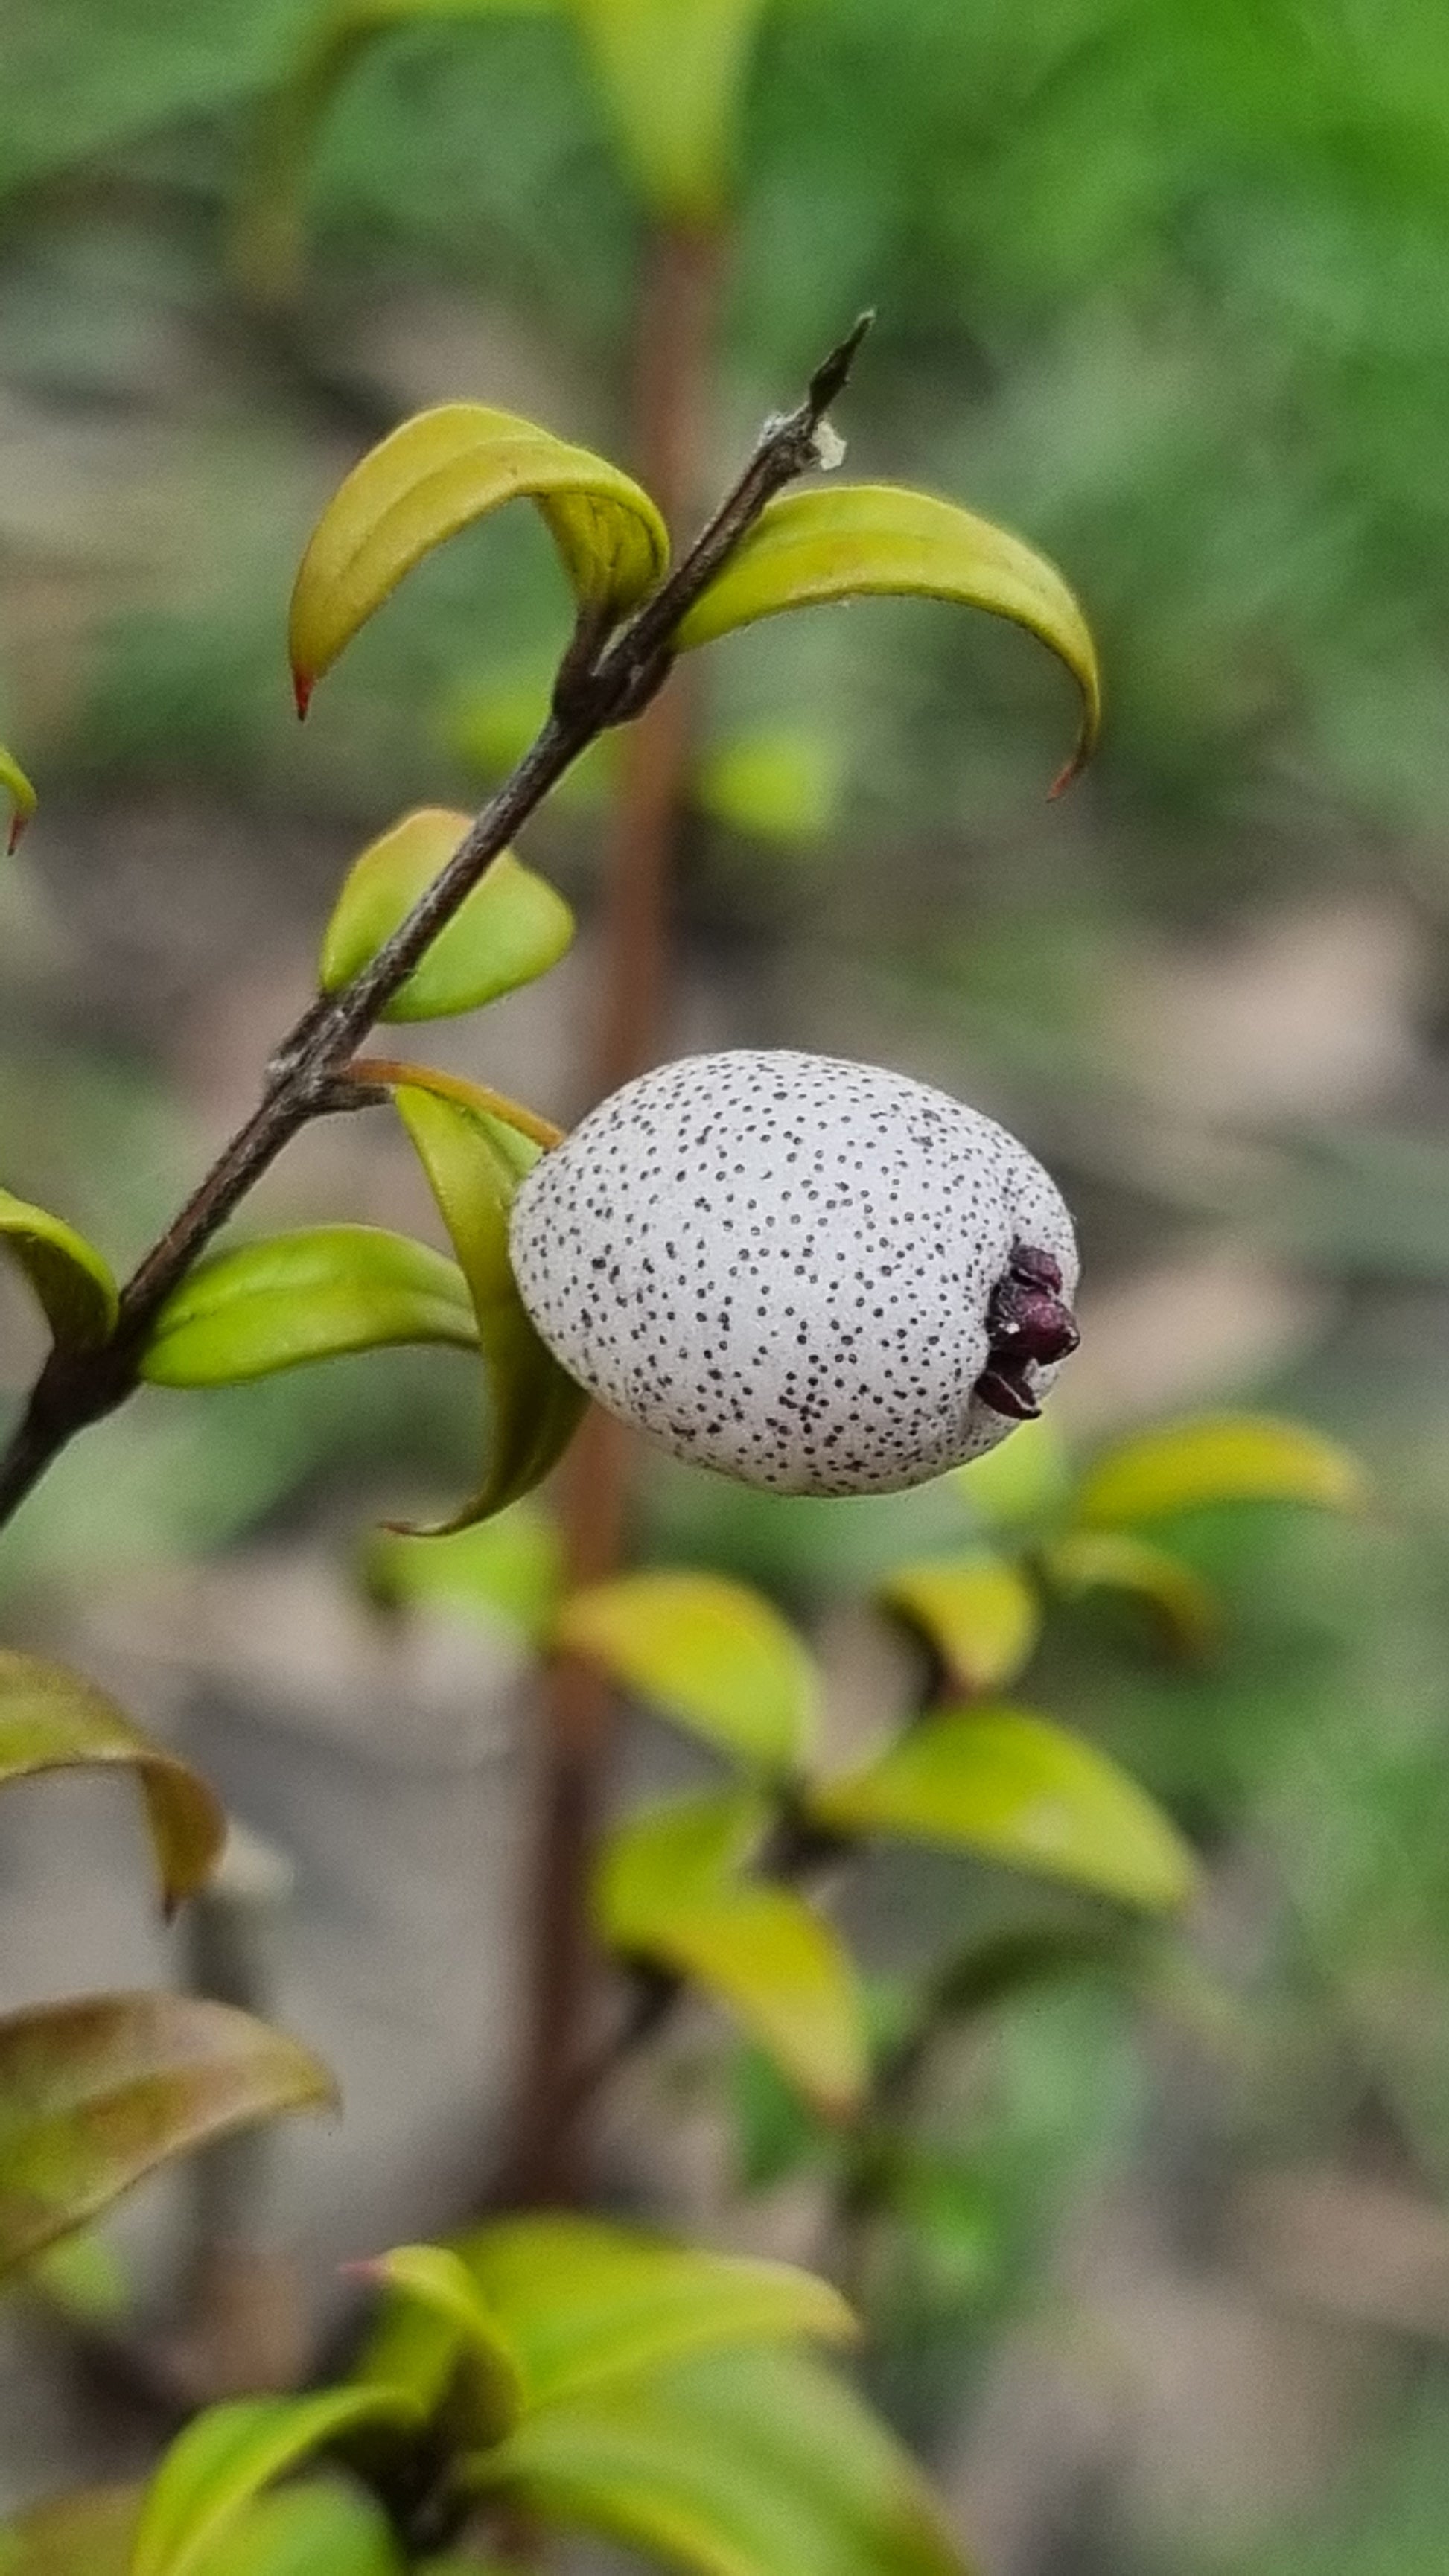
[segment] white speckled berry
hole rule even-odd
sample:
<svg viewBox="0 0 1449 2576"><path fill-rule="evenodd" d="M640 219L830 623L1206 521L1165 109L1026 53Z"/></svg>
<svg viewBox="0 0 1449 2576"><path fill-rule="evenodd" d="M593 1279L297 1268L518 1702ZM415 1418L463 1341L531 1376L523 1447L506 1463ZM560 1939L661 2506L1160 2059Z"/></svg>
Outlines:
<svg viewBox="0 0 1449 2576"><path fill-rule="evenodd" d="M782 1493L872 1494L917 1484L994 1447L1015 1425L975 1391L988 1359L988 1305L1017 1242L1035 1245L1058 1263L1065 1300L1075 1292L1079 1266L1072 1223L1057 1188L1032 1156L998 1124L932 1088L888 1070L795 1052L740 1050L673 1061L622 1087L533 1168L514 1202L510 1248L521 1295L538 1332L564 1367L608 1409L660 1439L680 1457ZM1057 1372L1031 1363L1025 1378L1039 1395Z"/></svg>

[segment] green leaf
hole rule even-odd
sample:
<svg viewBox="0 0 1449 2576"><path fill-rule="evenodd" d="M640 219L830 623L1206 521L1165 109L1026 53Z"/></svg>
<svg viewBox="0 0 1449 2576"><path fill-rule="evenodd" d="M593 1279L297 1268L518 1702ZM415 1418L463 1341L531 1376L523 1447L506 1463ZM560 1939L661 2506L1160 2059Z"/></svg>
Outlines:
<svg viewBox="0 0 1449 2576"><path fill-rule="evenodd" d="M1141 1521L1204 1505L1262 1500L1299 1503L1349 1511L1366 1500L1366 1479L1360 1466L1344 1449L1303 1425L1265 1415L1204 1415L1143 1433L1109 1450L1088 1471L1078 1497L1076 1518L1083 1526L1097 1528Z"/></svg>
<svg viewBox="0 0 1449 2576"><path fill-rule="evenodd" d="M348 2387L302 2396L268 2396L216 2405L192 2421L172 2444L148 2488L134 2548L131 2576L201 2576L212 2567L213 2555L263 2489L339 2436L380 2422L412 2426L418 2418L412 2402L396 2389Z"/></svg>
<svg viewBox="0 0 1449 2576"><path fill-rule="evenodd" d="M528 2418L506 2445L469 2465L479 2488L502 2490L545 2521L597 2532L700 2576L961 2576L962 2564L915 2463L855 2395L811 2355L789 2350L743 2350L700 2355L653 2376L609 2385Z"/></svg>
<svg viewBox="0 0 1449 2576"><path fill-rule="evenodd" d="M651 1961L693 1981L722 2003L825 2117L849 2117L864 2093L867 2065L863 2004L851 1962L835 1932L791 1888L736 1879L731 1874L762 1836L770 1810L747 1794L680 1802L634 1819L611 1835L598 1875L594 1907L602 1938L624 1955Z"/></svg>
<svg viewBox="0 0 1449 2576"><path fill-rule="evenodd" d="M519 1181L541 1149L505 1122L457 1098L460 1085L430 1090L428 1074L409 1068L409 1080L394 1084L394 1101L420 1158L459 1259L471 1298L483 1367L486 1407L484 1478L475 1496L435 1535L445 1535L485 1519L530 1490L554 1466L572 1436L587 1400L541 1342L519 1298L508 1250L509 1210Z"/></svg>
<svg viewBox="0 0 1449 2576"><path fill-rule="evenodd" d="M88 2325L114 2325L123 2318L130 2303L131 2287L125 2268L111 2246L97 2231L84 2228L54 2242L16 2277L20 2286L48 2307Z"/></svg>
<svg viewBox="0 0 1449 2576"><path fill-rule="evenodd" d="M198 2576L404 2576L403 2561L379 2506L340 2484L312 2480L257 2499L224 2528L198 2565ZM0 2531L0 2576L130 2576L145 2492L139 2485L93 2490L38 2508Z"/></svg>
<svg viewBox="0 0 1449 2576"><path fill-rule="evenodd" d="M225 1817L210 1788L172 1753L145 1736L101 1693L65 1668L28 1654L0 1650L0 1783L57 1769L122 1766L135 1773L141 1788L167 1910L171 1911L207 1881L225 1839Z"/></svg>
<svg viewBox="0 0 1449 2576"><path fill-rule="evenodd" d="M141 1375L153 1383L179 1388L206 1388L244 1381L341 1354L400 1343L445 1343L473 1350L478 1338L467 1284L455 1264L425 1244L374 1227L336 1225L279 1235L217 1255L192 1271L162 1306L141 1360Z"/></svg>
<svg viewBox="0 0 1449 2576"><path fill-rule="evenodd" d="M459 2242L463 2259L522 2363L529 2414L563 2405L649 2368L675 2367L700 2349L806 2337L840 2343L854 2339L857 2329L851 2312L832 2285L786 2264L687 2247L590 2217L550 2214L507 2219L489 2224Z"/></svg>
<svg viewBox="0 0 1449 2576"><path fill-rule="evenodd" d="M575 1594L565 1605L558 1628L559 1644L602 1665L612 1679L727 1754L774 1774L799 1770L814 1740L819 1679L812 1659L793 1630L761 1596L740 1584L708 1574L664 1571L627 1577Z"/></svg>
<svg viewBox="0 0 1449 2576"><path fill-rule="evenodd" d="M946 500L892 486L814 487L775 498L682 622L674 639L681 650L696 648L754 620L783 611L867 594L926 595L984 609L1025 627L1057 654L1078 683L1084 708L1076 748L1056 787L1064 787L1092 752L1100 721L1100 685L1094 646L1080 606L1056 569L1014 536Z"/></svg>
<svg viewBox="0 0 1449 2576"><path fill-rule="evenodd" d="M952 1473L952 1482L978 1523L993 1531L1016 1532L1057 1516L1065 1505L1071 1490L1072 1474L1068 1452L1053 1409L1049 1406L1033 1419L1018 1425L996 1448Z"/></svg>
<svg viewBox="0 0 1449 2576"><path fill-rule="evenodd" d="M593 49L600 87L625 165L652 212L679 225L708 227L720 220L728 207L743 97L756 35L767 0L573 0Z"/></svg>
<svg viewBox="0 0 1449 2576"><path fill-rule="evenodd" d="M842 763L839 743L797 727L768 725L735 735L707 749L697 771L694 795L699 808L738 833L790 847L826 839L837 823L841 799Z"/></svg>
<svg viewBox="0 0 1449 2576"><path fill-rule="evenodd" d="M1049 1581L1059 1590L1074 1598L1100 1591L1120 1594L1141 1604L1174 1647L1185 1656L1202 1658L1217 1644L1221 1627L1219 1606L1213 1591L1191 1567L1170 1551L1131 1534L1113 1530L1086 1530L1069 1533L1048 1550L1041 1561Z"/></svg>
<svg viewBox="0 0 1449 2576"><path fill-rule="evenodd" d="M617 467L514 415L472 403L456 403L418 415L401 425L354 468L324 512L306 548L294 587L289 626L290 652L299 705L304 712L312 688L409 570L449 537L517 497L534 499L548 525L580 605L612 617L623 615L653 587L668 560L667 532L653 501Z"/></svg>
<svg viewBox="0 0 1449 2576"><path fill-rule="evenodd" d="M109 1339L117 1319L118 1293L115 1279L103 1256L70 1226L42 1209L0 1189L0 1243L23 1272L44 1313L57 1347L63 1350L93 1349Z"/></svg>
<svg viewBox="0 0 1449 2576"><path fill-rule="evenodd" d="M230 2007L199 1999L145 1992L31 2008L0 2018L0 2272L23 2263L91 2218L162 2162L281 2112L327 2105L335 2099L331 2080L315 2058L291 2040Z"/></svg>
<svg viewBox="0 0 1449 2576"><path fill-rule="evenodd" d="M1041 1608L1035 1588L1019 1568L1002 1558L979 1554L965 1557L924 1561L895 1569L880 1588L881 1601L922 1633L954 1681L967 1691L980 1692L1010 1684L1031 1659L1041 1627Z"/></svg>
<svg viewBox="0 0 1449 2576"><path fill-rule="evenodd" d="M136 2485L114 2485L71 2493L43 2503L0 2528L0 2576L130 2576L132 2550L144 2491Z"/></svg>
<svg viewBox="0 0 1449 2576"><path fill-rule="evenodd" d="M394 2249L366 2269L380 2285L392 2291L404 2306L420 2307L443 2327L451 2371L456 2359L466 2365L469 2406L469 2439L483 2443L495 2442L514 2427L525 2409L525 2389L519 2358L462 2256L444 2247L422 2244ZM367 2376L375 2381L384 2375L384 2357L375 2341Z"/></svg>
<svg viewBox="0 0 1449 2576"><path fill-rule="evenodd" d="M502 15L532 14L556 6L556 0L346 0L319 13L284 84L268 99L256 124L242 190L232 225L231 264L244 292L259 306L274 306L291 298L300 283L306 172L322 121L347 74L373 41L398 29L439 20L482 21Z"/></svg>
<svg viewBox="0 0 1449 2576"><path fill-rule="evenodd" d="M555 1519L527 1498L489 1520L445 1537L421 1537L385 1528L370 1535L362 1559L362 1582L370 1597L383 1608L430 1608L519 1629L531 1645L541 1649L553 1634L564 1587L565 1573L562 1537Z"/></svg>
<svg viewBox="0 0 1449 2576"><path fill-rule="evenodd" d="M14 758L4 747L0 745L0 790L10 801L12 816L8 838L9 852L14 852L28 822L36 810L37 798L31 782Z"/></svg>
<svg viewBox="0 0 1449 2576"><path fill-rule="evenodd" d="M794 2088L786 2083L772 2059L754 2044L743 2043L732 2066L730 2088L735 2138L735 2160L740 2187L746 2192L763 2192L795 2173L828 2161L835 2136L812 2116Z"/></svg>
<svg viewBox="0 0 1449 2576"><path fill-rule="evenodd" d="M1195 1868L1186 1846L1158 1807L1103 1754L1045 1720L1008 1707L951 1711L927 1719L897 1740L870 1768L817 1790L811 1810L828 1828L849 1834L885 1834L959 1846L1032 1874L1060 1879L1151 1911L1181 1905L1193 1891Z"/></svg>
<svg viewBox="0 0 1449 2576"><path fill-rule="evenodd" d="M505 850L494 862L380 1016L391 1022L426 1020L473 1010L541 976L567 951L574 934L574 916L550 885ZM430 806L410 813L363 852L348 875L325 934L320 965L320 989L330 995L351 981L403 922L467 835L471 816Z"/></svg>
<svg viewBox="0 0 1449 2576"><path fill-rule="evenodd" d="M336 2482L306 2481L257 2498L224 2528L196 2565L198 2576L406 2576L404 2559L381 2507L360 2493Z"/></svg>

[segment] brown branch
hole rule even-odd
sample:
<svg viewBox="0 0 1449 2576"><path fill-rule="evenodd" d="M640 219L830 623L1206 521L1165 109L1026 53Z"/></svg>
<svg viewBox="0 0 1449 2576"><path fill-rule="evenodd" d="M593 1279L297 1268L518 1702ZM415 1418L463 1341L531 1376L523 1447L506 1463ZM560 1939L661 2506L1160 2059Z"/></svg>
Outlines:
<svg viewBox="0 0 1449 2576"><path fill-rule="evenodd" d="M641 712L669 677L671 635L773 495L820 460L816 438L827 407L845 381L867 323L861 322L818 371L797 411L767 423L744 471L685 555L630 621L606 643L584 627L564 660L552 711L534 744L480 813L450 860L396 932L347 986L311 1005L271 1059L262 1100L125 1286L114 1337L97 1351L54 1351L36 1381L0 1462L0 1526L4 1525L73 1436L122 1404L138 1384L140 1358L161 1306L284 1147L312 1119L335 1112L345 1096L335 1077L488 868L576 759L601 733Z"/></svg>

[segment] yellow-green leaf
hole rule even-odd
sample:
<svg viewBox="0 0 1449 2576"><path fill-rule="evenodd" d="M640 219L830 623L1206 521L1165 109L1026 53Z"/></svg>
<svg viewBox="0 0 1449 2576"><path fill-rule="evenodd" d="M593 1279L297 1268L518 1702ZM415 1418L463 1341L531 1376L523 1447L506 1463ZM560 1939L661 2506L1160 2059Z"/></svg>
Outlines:
<svg viewBox="0 0 1449 2576"><path fill-rule="evenodd" d="M257 2499L228 2523L198 2565L197 2576L405 2576L404 2562L380 2508L358 2492L332 2481L311 2481ZM0 2576L132 2576L133 2554L146 2491L139 2485L87 2491L44 2505L0 2530Z"/></svg>
<svg viewBox="0 0 1449 2576"><path fill-rule="evenodd" d="M303 217L308 164L323 120L345 77L372 42L396 30L439 20L473 21L545 10L557 0L341 0L341 4L320 10L283 85L265 103L257 122L232 231L231 264L245 294L260 306L273 306L290 298L299 283L302 261Z"/></svg>
<svg viewBox="0 0 1449 2576"><path fill-rule="evenodd" d="M1019 1568L1000 1557L977 1555L926 1561L896 1569L880 1587L881 1601L922 1633L953 1680L966 1690L979 1692L1003 1687L1015 1679L1030 1659L1040 1631L1042 1609L1034 1586Z"/></svg>
<svg viewBox="0 0 1449 2576"><path fill-rule="evenodd" d="M312 2480L259 2496L225 2527L196 2566L195 2576L407 2576L406 2562L381 2507L364 2494L332 2480Z"/></svg>
<svg viewBox="0 0 1449 2576"><path fill-rule="evenodd" d="M1030 630L1055 653L1078 683L1083 709L1076 750L1057 784L1063 787L1091 753L1100 722L1100 683L1093 641L1080 605L1056 569L1018 538L944 499L892 486L818 486L775 498L680 625L675 639L681 650L695 648L750 622L781 611L868 594L926 595L990 611Z"/></svg>
<svg viewBox="0 0 1449 2576"><path fill-rule="evenodd" d="M518 1295L508 1251L508 1215L517 1183L537 1158L540 1147L500 1119L464 1104L454 1083L437 1092L424 1088L429 1075L410 1068L408 1081L394 1086L395 1103L414 1144L458 1256L472 1302L483 1369L485 1400L485 1473L477 1493L438 1535L480 1522L530 1490L555 1465L575 1430L586 1399L540 1341Z"/></svg>
<svg viewBox="0 0 1449 2576"><path fill-rule="evenodd" d="M663 2238L589 2217L548 2214L495 2221L460 2240L460 2254L522 2363L529 2412L558 2407L613 2381L680 2362L700 2349L804 2338L840 2343L855 2338L853 2314L832 2285L791 2265L674 2244Z"/></svg>
<svg viewBox="0 0 1449 2576"><path fill-rule="evenodd" d="M313 686L409 570L445 540L515 498L531 498L543 514L580 603L618 617L651 590L667 562L668 540L660 514L643 490L610 463L514 415L472 403L456 403L418 415L401 425L354 468L324 512L306 548L293 593L289 631L291 659L300 707L304 709Z"/></svg>
<svg viewBox="0 0 1449 2576"><path fill-rule="evenodd" d="M85 1999L23 2010L0 2019L0 2273L23 2262L88 2220L160 2164L264 2118L332 2102L332 2082L316 2059L294 2042L238 2011L201 1999L148 1992Z"/></svg>
<svg viewBox="0 0 1449 2576"><path fill-rule="evenodd" d="M23 1272L44 1313L57 1346L64 1350L93 1349L109 1339L117 1318L118 1294L115 1279L103 1256L70 1226L41 1208L0 1189L0 1245Z"/></svg>
<svg viewBox="0 0 1449 2576"><path fill-rule="evenodd" d="M663 1571L630 1576L580 1592L566 1603L558 1627L559 1644L602 1665L615 1681L731 1756L778 1774L800 1768L810 1751L817 1712L818 1676L812 1659L790 1625L758 1593L719 1576Z"/></svg>
<svg viewBox="0 0 1449 2576"><path fill-rule="evenodd" d="M1048 1405L1038 1416L1016 1426L993 1450L953 1472L952 1482L978 1523L993 1531L1016 1532L1057 1516L1066 1504L1073 1483L1070 1458L1053 1409Z"/></svg>
<svg viewBox="0 0 1449 2576"><path fill-rule="evenodd" d="M520 2360L473 2274L458 2253L441 2246L421 2244L395 2248L368 2268L372 2276L406 2306L420 2307L443 2328L451 2363L454 2356L467 2369L470 2439L485 2443L499 2440L521 2418L526 2400ZM375 2343L367 2376L374 2381L385 2375Z"/></svg>
<svg viewBox="0 0 1449 2576"><path fill-rule="evenodd" d="M812 1800L812 1812L829 1828L848 1834L884 1834L963 1847L1011 1867L1081 1886L1151 1911L1176 1907L1192 1893L1195 1871L1189 1850L1164 1814L1117 1766L1092 1747L1042 1718L1012 1708L990 1707L934 1715L904 1734L868 1769L822 1787Z"/></svg>
<svg viewBox="0 0 1449 2576"><path fill-rule="evenodd" d="M720 219L729 201L742 103L754 42L767 0L573 0L594 52L600 89L625 163L647 205L657 214L680 224L707 227Z"/></svg>
<svg viewBox="0 0 1449 2576"><path fill-rule="evenodd" d="M745 1796L690 1800L644 1814L613 1833L602 1859L594 1895L600 1937L624 1955L650 1961L694 1982L720 2002L824 2116L841 2120L858 2107L867 2079L864 2006L851 1961L838 1936L793 1889L732 1875L762 1833L769 1809Z"/></svg>
<svg viewBox="0 0 1449 2576"><path fill-rule="evenodd" d="M18 1651L0 1651L0 1784L53 1769L123 1767L136 1775L142 1794L168 1913L206 1882L225 1839L225 1818L207 1783L169 1751L144 1735L99 1691L63 1667Z"/></svg>
<svg viewBox="0 0 1449 2576"><path fill-rule="evenodd" d="M545 1509L525 1498L488 1521L445 1537L426 1537L384 1528L369 1535L360 1570L369 1597L386 1609L433 1608L518 1630L539 1649L552 1636L564 1588L565 1573L562 1537L556 1521Z"/></svg>
<svg viewBox="0 0 1449 2576"><path fill-rule="evenodd" d="M141 1358L141 1374L153 1383L180 1388L204 1388L239 1382L343 1354L395 1344L445 1343L473 1350L478 1339L468 1286L456 1265L427 1245L374 1227L337 1225L266 1238L204 1261L186 1277L162 1307Z"/></svg>
<svg viewBox="0 0 1449 2576"><path fill-rule="evenodd" d="M1083 1530L1070 1533L1051 1547L1042 1561L1049 1579L1062 1592L1075 1597L1099 1591L1121 1594L1141 1604L1179 1652L1193 1657L1207 1654L1218 1640L1221 1622L1216 1596L1195 1570L1170 1551L1125 1531Z"/></svg>
<svg viewBox="0 0 1449 2576"><path fill-rule="evenodd" d="M117 2324L125 2315L131 2296L131 2283L118 2255L98 2230L86 2228L57 2240L16 2276L16 2284L47 2307L89 2326Z"/></svg>
<svg viewBox="0 0 1449 2576"><path fill-rule="evenodd" d="M963 2564L915 2463L854 2392L813 2356L787 2348L745 2349L696 2355L656 2373L610 2384L529 2417L505 2446L469 2464L478 2487L509 2494L543 2521L599 2533L697 2576L964 2576Z"/></svg>
<svg viewBox="0 0 1449 2576"><path fill-rule="evenodd" d="M1110 1449L1088 1470L1079 1494L1075 1516L1083 1526L1098 1528L1147 1520L1203 1505L1262 1500L1298 1503L1343 1510L1359 1507L1366 1499L1366 1478L1357 1461L1336 1443L1304 1425L1263 1415L1223 1414L1191 1418L1140 1434Z"/></svg>
<svg viewBox="0 0 1449 2576"><path fill-rule="evenodd" d="M302 2396L267 2396L214 2406L192 2421L170 2446L147 2491L133 2553L131 2576L204 2576L220 2543L227 2539L263 2489L338 2437L381 2422L409 2426L417 2421L414 2404L397 2390L351 2386Z"/></svg>
<svg viewBox="0 0 1449 2576"><path fill-rule="evenodd" d="M8 837L8 848L13 853L26 826L35 811L37 802L35 790L22 768L4 747L0 745L0 790L9 800L12 816Z"/></svg>
<svg viewBox="0 0 1449 2576"><path fill-rule="evenodd" d="M505 851L494 862L380 1016L394 1022L425 1020L472 1010L543 975L567 951L574 934L572 910L546 881ZM431 807L414 810L362 853L347 877L325 934L320 964L320 990L333 994L352 980L403 923L465 837L472 819L464 813Z"/></svg>

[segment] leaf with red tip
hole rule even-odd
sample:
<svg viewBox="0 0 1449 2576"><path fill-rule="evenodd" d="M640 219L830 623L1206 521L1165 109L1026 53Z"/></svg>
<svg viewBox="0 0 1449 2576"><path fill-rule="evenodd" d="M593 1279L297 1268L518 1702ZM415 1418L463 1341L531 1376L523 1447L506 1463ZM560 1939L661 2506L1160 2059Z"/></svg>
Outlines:
<svg viewBox="0 0 1449 2576"><path fill-rule="evenodd" d="M1082 717L1076 748L1051 792L1060 792L1090 756L1101 715L1100 679L1093 641L1080 605L1055 567L1015 536L945 499L893 486L816 486L779 496L771 502L681 623L674 640L681 650L693 649L764 616L868 594L930 596L989 611L1030 630L1064 662L1082 693Z"/></svg>
<svg viewBox="0 0 1449 2576"><path fill-rule="evenodd" d="M567 952L576 928L570 907L548 882L506 850L495 859L380 1015L388 1022L426 1020L476 1009L544 974ZM360 854L345 881L324 937L319 979L324 994L339 991L372 960L440 874L468 832L472 818L463 813L428 806L407 815Z"/></svg>
<svg viewBox="0 0 1449 2576"><path fill-rule="evenodd" d="M225 1839L225 1818L213 1792L195 1772L132 1725L107 1697L69 1670L29 1654L0 1650L0 1784L54 1770L120 1767L134 1772L140 1783L168 1913L207 1881Z"/></svg>
<svg viewBox="0 0 1449 2576"><path fill-rule="evenodd" d="M0 2273L20 2265L96 2214L162 2163L281 2112L328 2105L336 2098L330 2077L308 2050L243 2013L210 2001L152 1991L77 2000L25 2010L0 2018Z"/></svg>
<svg viewBox="0 0 1449 2576"><path fill-rule="evenodd" d="M612 464L510 413L468 402L441 406L408 420L359 461L327 507L305 550L293 593L289 628L290 656L300 701L412 567L447 539L515 498L531 499L546 521L579 604L613 619L627 612L655 585L668 560L668 539L660 513L644 491Z"/></svg>
<svg viewBox="0 0 1449 2576"><path fill-rule="evenodd" d="M33 786L23 770L7 750L0 745L0 791L8 797L12 810L8 836L8 851L12 854L36 809L37 799Z"/></svg>

